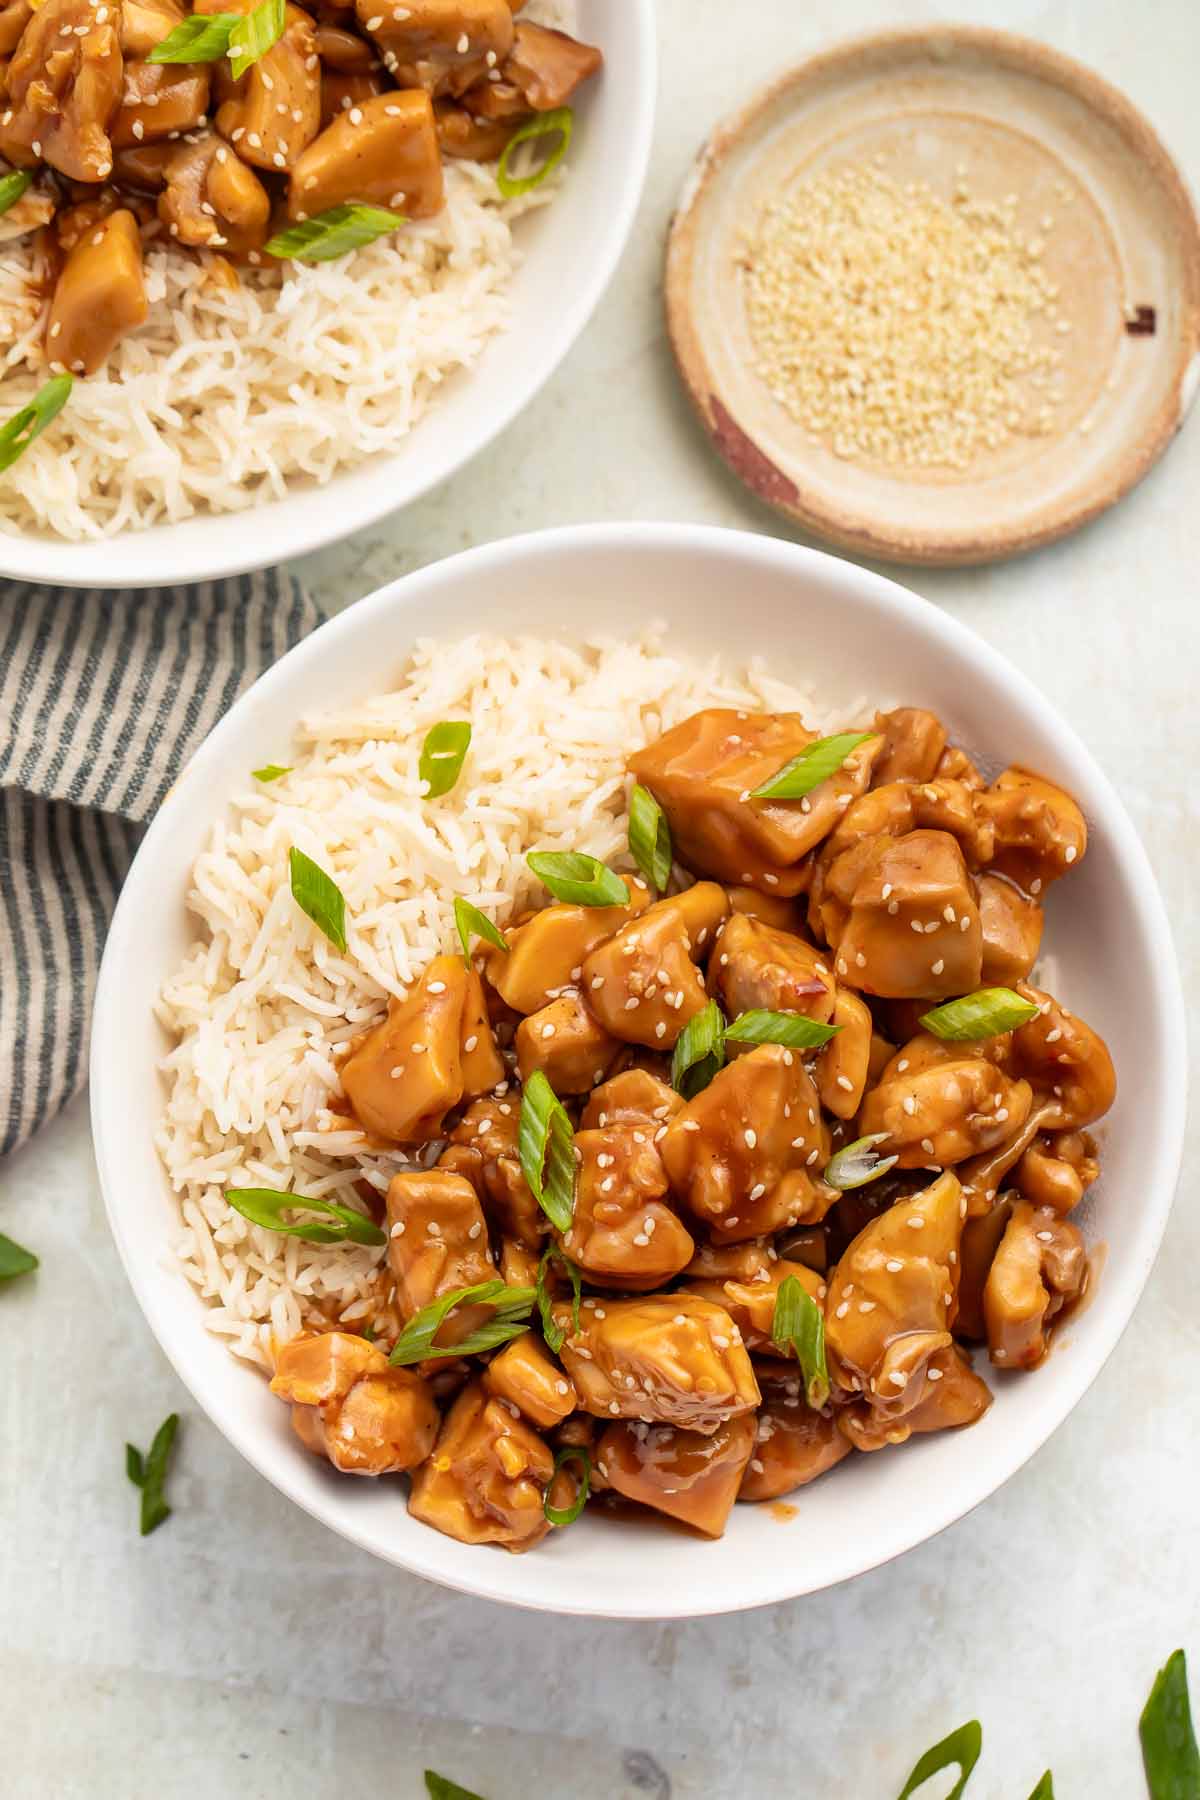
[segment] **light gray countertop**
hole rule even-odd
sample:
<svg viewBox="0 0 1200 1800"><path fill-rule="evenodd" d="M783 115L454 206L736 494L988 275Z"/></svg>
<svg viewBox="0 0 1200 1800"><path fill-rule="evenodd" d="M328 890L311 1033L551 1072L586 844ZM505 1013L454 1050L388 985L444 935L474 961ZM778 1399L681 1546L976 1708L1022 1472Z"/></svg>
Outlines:
<svg viewBox="0 0 1200 1800"><path fill-rule="evenodd" d="M40 1251L43 1268L0 1301L0 1793L21 1800L365 1794L417 1800L426 1762L496 1800L532 1795L588 1800L892 1800L917 1752L970 1715L984 1720L985 1752L970 1800L1022 1800L1049 1763L1060 1800L1129 1800L1142 1793L1135 1721L1155 1670L1178 1643L1189 1647L1200 1679L1200 1561L1195 1496L1200 1467L1200 1225L1193 1211L1195 1135L1164 1250L1134 1322L1089 1396L1027 1468L971 1517L893 1565L815 1598L735 1617L657 1625L554 1620L474 1602L384 1567L326 1533L246 1467L185 1395L143 1324L107 1233L83 1101L0 1171L0 1226ZM618 278L576 350L525 416L456 480L394 520L301 566L316 595L335 608L409 568L492 537L570 520L679 517L766 531L782 528L738 491L701 441L675 384L659 311L665 221L691 155L713 120L768 74L835 36L888 23L961 18L1042 36L1118 81L1154 120L1194 181L1200 180L1200 8L1191 0L1021 0L898 5L885 0L659 0L664 70L657 141L647 196ZM1127 502L1074 539L1034 557L980 571L901 574L1024 667L1083 735L1132 808L1167 896L1189 994L1198 992L1200 858L1193 762L1197 739L1200 424L1196 422ZM168 1526L142 1542L121 1460L126 1436L144 1441L171 1407L185 1415Z"/></svg>

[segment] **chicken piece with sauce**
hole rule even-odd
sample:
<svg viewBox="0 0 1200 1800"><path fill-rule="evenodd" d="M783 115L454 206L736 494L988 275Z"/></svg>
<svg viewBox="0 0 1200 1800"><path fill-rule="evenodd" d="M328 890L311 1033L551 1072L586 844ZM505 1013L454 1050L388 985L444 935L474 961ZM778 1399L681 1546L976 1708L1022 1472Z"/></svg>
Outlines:
<svg viewBox="0 0 1200 1800"><path fill-rule="evenodd" d="M1079 1300L1087 1284L1088 1262L1082 1238L1076 1227L1050 1207L1036 1208L1023 1199L1014 1205L984 1284L983 1309L991 1360L996 1367L1034 1369L1046 1356L1053 1322Z"/></svg>
<svg viewBox="0 0 1200 1800"><path fill-rule="evenodd" d="M710 1434L669 1425L622 1420L611 1425L601 1434L595 1455L608 1487L624 1496L685 1523L707 1537L722 1536L755 1444L755 1418L747 1413L726 1419Z"/></svg>
<svg viewBox="0 0 1200 1800"><path fill-rule="evenodd" d="M780 1497L820 1477L851 1453L851 1443L839 1428L834 1414L812 1410L805 1399L799 1377L768 1376L760 1366L759 1377L764 1402L757 1415L755 1443L741 1482L739 1500L751 1502L769 1501Z"/></svg>
<svg viewBox="0 0 1200 1800"><path fill-rule="evenodd" d="M474 1187L463 1177L440 1170L399 1172L389 1185L386 1203L387 1252L401 1314L407 1319L444 1294L497 1278L483 1214ZM459 1306L450 1313L433 1340L439 1346L450 1346L462 1340L492 1313L492 1308L485 1303Z"/></svg>
<svg viewBox="0 0 1200 1800"><path fill-rule="evenodd" d="M515 1553L532 1547L551 1529L544 1512L545 1493L554 1472L554 1457L541 1437L530 1428L506 1401L490 1395L479 1382L471 1382L455 1401L445 1419L431 1454L413 1476L408 1510L414 1518L468 1544L498 1544Z"/></svg>
<svg viewBox="0 0 1200 1800"><path fill-rule="evenodd" d="M438 1430L439 1412L427 1383L409 1369L390 1366L384 1352L363 1338L339 1331L295 1337L279 1349L270 1391L291 1404L293 1429L309 1449L325 1457L342 1473L377 1476L413 1469L428 1457Z"/></svg>
<svg viewBox="0 0 1200 1800"><path fill-rule="evenodd" d="M567 1333L560 1357L576 1388L581 1409L601 1418L609 1416L672 1424L707 1433L737 1414L754 1411L760 1396L748 1355L728 1312L711 1302L682 1292L637 1299L584 1300L578 1330L574 1330L570 1305L555 1305L554 1322Z"/></svg>
<svg viewBox="0 0 1200 1800"><path fill-rule="evenodd" d="M582 966L582 990L592 1011L612 1037L670 1052L683 1028L709 1001L696 958L706 956L729 910L725 894L715 882L700 882L676 896L657 902L585 956Z"/></svg>
<svg viewBox="0 0 1200 1800"><path fill-rule="evenodd" d="M563 1247L588 1280L598 1285L638 1292L665 1286L688 1264L694 1252L694 1240L668 1201L668 1178L651 1129L618 1124L575 1133L575 1145L578 1167L574 1210L570 1229L563 1237Z"/></svg>

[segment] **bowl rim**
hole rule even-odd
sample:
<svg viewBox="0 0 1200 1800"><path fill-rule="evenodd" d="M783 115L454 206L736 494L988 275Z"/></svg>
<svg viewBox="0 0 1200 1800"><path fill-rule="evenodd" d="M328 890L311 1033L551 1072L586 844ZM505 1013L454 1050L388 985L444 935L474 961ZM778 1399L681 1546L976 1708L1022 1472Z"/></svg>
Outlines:
<svg viewBox="0 0 1200 1800"><path fill-rule="evenodd" d="M698 1617L753 1608L824 1590L872 1570L937 1536L1003 1487L1049 1439L1084 1396L1114 1351L1132 1318L1161 1246L1182 1162L1188 1082L1187 1033L1183 993L1169 919L1146 851L1118 793L1076 731L1023 671L953 616L891 579L827 552L751 532L691 523L613 523L564 526L511 536L468 549L399 577L326 621L287 653L242 694L192 757L176 783L203 792L207 772L258 698L286 688L294 668L321 655L335 637L366 631L412 601L426 606L439 587L472 575L486 589L488 572L498 564L632 546L654 553L701 552L789 571L802 578L807 570L880 611L890 611L959 661L997 671L1023 707L1049 715L1065 756L1084 766L1100 806L1115 860L1125 865L1145 909L1143 919L1161 952L1151 963L1153 989L1146 1015L1156 1021L1166 1077L1157 1100L1159 1127L1141 1189L1151 1228L1141 1265L1128 1278L1127 1305L1107 1318L1098 1342L1059 1363L1058 1393L1041 1418L1031 1424L1000 1478L971 1476L939 1496L913 1529L892 1520L888 1541L863 1553L850 1545L826 1580L794 1579L785 1560L766 1557L733 1597L704 1598L701 1583L681 1593L677 1604L651 1609L613 1588L584 1603L555 1596L552 1570L530 1595L514 1594L500 1577L497 1559L479 1555L462 1572L431 1566L421 1555L381 1544L366 1526L337 1516L337 1505L301 1492L289 1461L282 1472L271 1468L249 1421L217 1417L174 1335L173 1321L150 1281L154 1260L126 1228L121 1209L123 1129L120 993L123 960L136 952L140 909L154 891L157 841L170 829L165 808L150 822L119 896L98 977L89 1065L91 1123L97 1167L110 1228L140 1309L167 1358L201 1410L260 1475L338 1536L400 1568L462 1593L534 1611L623 1620Z"/></svg>
<svg viewBox="0 0 1200 1800"><path fill-rule="evenodd" d="M601 214L600 244L595 258L583 266L575 295L539 335L538 356L527 365L531 378L514 384L501 406L472 418L456 449L430 460L409 450L419 440L420 422L395 451L373 454L339 471L326 483L290 482L286 493L239 512L208 514L204 512L103 538L74 541L49 533L0 533L0 577L42 585L75 585L104 590L141 590L235 577L327 548L396 515L457 474L490 446L537 397L577 342L609 286L631 235L648 174L656 119L659 66L654 0L622 0L622 13L633 34L632 83L621 112L621 133L626 149L608 208ZM145 569L122 566L122 551L150 543L153 532L162 534L164 549ZM391 498L384 474L404 456L411 466L403 499ZM224 541L220 550L197 553L189 539L209 535ZM331 497L327 504L309 509L288 504L311 494ZM176 531L189 534L183 547L172 549ZM356 490L354 477L380 476ZM455 372L469 382L473 369Z"/></svg>

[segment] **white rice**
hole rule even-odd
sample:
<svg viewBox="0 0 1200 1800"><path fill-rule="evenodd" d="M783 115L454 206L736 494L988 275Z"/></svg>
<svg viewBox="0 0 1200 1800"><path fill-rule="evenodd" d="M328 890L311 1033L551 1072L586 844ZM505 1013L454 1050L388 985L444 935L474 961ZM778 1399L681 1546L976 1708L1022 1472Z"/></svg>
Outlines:
<svg viewBox="0 0 1200 1800"><path fill-rule="evenodd" d="M562 170L523 197L505 202L496 189L495 166L447 159L445 206L439 214L332 263L242 268L235 292L211 279L211 255L183 255L166 241L148 244L144 261L150 314L142 327L123 338L98 374L76 382L66 410L6 475L0 490L0 533L47 531L75 540L103 538L203 511L236 512L279 497L299 478L324 483L340 469L398 447L454 371L474 364L489 341L510 326L509 283L520 258L512 227L521 216L554 200ZM42 342L49 303L32 284L34 238L28 236L0 245L0 320L4 417L27 404L47 377ZM571 29L574 0L541 0L528 14ZM521 145L512 164L516 171L537 152Z"/></svg>
<svg viewBox="0 0 1200 1800"><path fill-rule="evenodd" d="M836 711L770 676L759 662L737 676L671 655L654 633L639 642L596 642L581 650L541 641L471 638L454 645L422 642L394 692L300 724L295 746L263 745L263 754L295 765L276 783L247 785L197 861L188 904L201 923L201 935L162 993L159 1015L176 1043L164 1063L169 1095L157 1142L182 1210L179 1266L210 1305L206 1322L239 1355L267 1367L269 1339L294 1336L310 1305L351 1320L373 1310L379 1249L310 1244L253 1226L223 1201L225 1186L261 1186L350 1201L363 1177L382 1192L401 1159L362 1151L360 1137L328 1108L338 1089L338 1048L381 1015L388 994L402 995L436 953L457 947L452 900L460 894L501 923L541 894L523 860L533 847L578 849L627 869L626 758L636 748L703 705L798 711L817 729L857 718L862 704ZM347 898L348 952L342 957L296 907L289 890L288 851L296 844L331 874ZM474 733L463 775L452 793L434 802L421 797L417 758L428 727L446 718L470 719Z"/></svg>

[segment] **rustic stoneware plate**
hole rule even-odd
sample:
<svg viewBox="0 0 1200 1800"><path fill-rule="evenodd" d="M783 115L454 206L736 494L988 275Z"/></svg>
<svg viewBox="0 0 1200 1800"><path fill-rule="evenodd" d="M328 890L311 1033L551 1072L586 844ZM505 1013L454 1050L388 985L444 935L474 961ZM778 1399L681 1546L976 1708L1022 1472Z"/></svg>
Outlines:
<svg viewBox="0 0 1200 1800"><path fill-rule="evenodd" d="M1030 680L942 610L852 562L761 535L671 524L575 525L475 548L405 577L343 611L279 661L231 709L187 766L147 832L122 892L101 968L91 1051L91 1109L98 1168L113 1232L138 1300L164 1351L218 1429L269 1480L332 1530L389 1562L483 1598L564 1613L631 1618L686 1616L752 1607L814 1591L878 1565L957 1520L1014 1473L1070 1413L1118 1341L1152 1267L1178 1176L1186 1102L1187 1047L1182 994L1165 912L1145 853L1118 797L1079 739ZM1105 1262L1089 1305L1073 1316L1036 1374L994 1377L995 1405L970 1431L932 1434L893 1452L856 1456L779 1508L739 1505L718 1543L646 1520L615 1523L587 1516L525 1556L461 1544L411 1519L400 1480L345 1480L303 1449L259 1372L235 1361L205 1325L205 1307L171 1261L180 1219L153 1142L165 1095L159 1063L170 1046L153 1010L162 982L184 956L194 931L185 904L195 857L267 746L287 744L298 719L384 690L420 638L530 632L565 641L637 635L659 620L674 650L738 666L760 654L782 678L820 682L828 695L896 696L934 709L989 772L1013 758L1066 785L1083 806L1091 838L1084 864L1050 896L1045 979L1109 1039L1118 1072L1118 1100L1104 1123L1104 1171L1082 1208L1085 1236ZM1103 1471L1080 1470L1081 1491Z"/></svg>
<svg viewBox="0 0 1200 1800"><path fill-rule="evenodd" d="M713 132L685 187L668 241L666 292L669 332L687 389L718 451L756 495L820 535L857 552L914 563L975 563L1010 555L1073 531L1120 498L1148 471L1181 425L1200 374L1200 222L1180 173L1148 123L1121 94L1087 69L1040 44L986 29L936 28L882 34L833 48L781 78ZM1013 202L1022 235L1045 233L1040 265L1059 290L1061 399L1041 436L1018 433L971 460L966 470L908 468L835 455L831 440L792 418L758 373L746 302L747 237L764 205L828 170L870 165L901 185L923 181L944 201L961 181L980 202ZM1036 330L1058 330L1049 317Z"/></svg>

